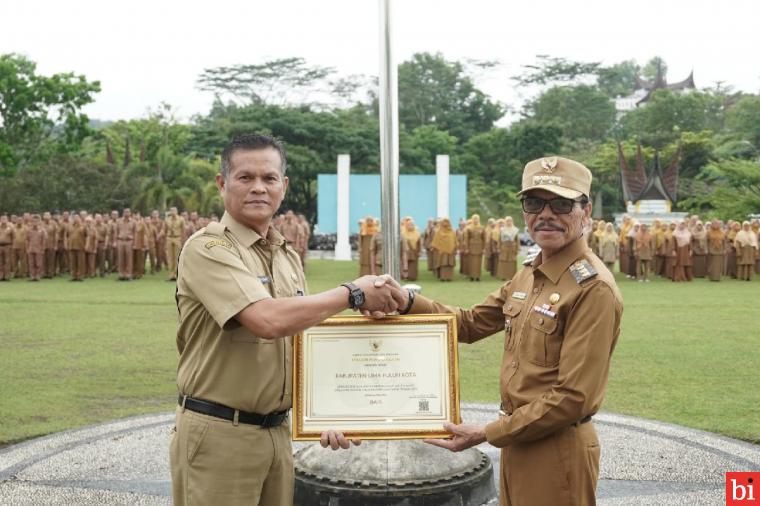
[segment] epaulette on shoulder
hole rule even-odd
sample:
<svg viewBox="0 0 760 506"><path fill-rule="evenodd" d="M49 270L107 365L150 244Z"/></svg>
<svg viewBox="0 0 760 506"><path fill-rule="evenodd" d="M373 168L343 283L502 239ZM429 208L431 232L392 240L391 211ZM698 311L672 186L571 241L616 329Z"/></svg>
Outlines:
<svg viewBox="0 0 760 506"><path fill-rule="evenodd" d="M598 275L598 273L594 267L590 263L587 259L580 259L571 265L569 269L575 280L579 284L585 281Z"/></svg>
<svg viewBox="0 0 760 506"><path fill-rule="evenodd" d="M210 222L205 228L205 233L211 235L219 237L223 237L226 227L222 224L218 222Z"/></svg>
<svg viewBox="0 0 760 506"><path fill-rule="evenodd" d="M528 254L525 258L523 262L523 265L530 265L542 250L538 249L534 252Z"/></svg>

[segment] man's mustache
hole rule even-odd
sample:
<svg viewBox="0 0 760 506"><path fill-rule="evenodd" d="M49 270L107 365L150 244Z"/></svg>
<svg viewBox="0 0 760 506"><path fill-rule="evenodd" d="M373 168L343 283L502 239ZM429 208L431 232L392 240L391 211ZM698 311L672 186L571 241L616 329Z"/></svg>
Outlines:
<svg viewBox="0 0 760 506"><path fill-rule="evenodd" d="M557 231L564 232L564 228L552 222L546 221L540 221L536 224L535 229L537 231Z"/></svg>

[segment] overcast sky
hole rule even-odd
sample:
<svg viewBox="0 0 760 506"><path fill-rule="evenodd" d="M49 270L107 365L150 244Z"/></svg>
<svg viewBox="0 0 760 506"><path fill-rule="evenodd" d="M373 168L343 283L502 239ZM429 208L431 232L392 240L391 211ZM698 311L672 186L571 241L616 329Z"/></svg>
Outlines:
<svg viewBox="0 0 760 506"><path fill-rule="evenodd" d="M0 53L19 52L38 63L38 71L44 74L72 71L101 82L102 91L86 110L90 117L107 120L137 118L164 101L176 107L181 118L207 112L213 96L195 89L195 80L204 68L240 63L258 63L275 58L299 56L314 64L334 67L342 74L378 74L378 0L324 0L216 1L134 0L122 2L67 0L10 0L3 2ZM698 88L722 81L736 89L756 93L760 92L760 0L689 1L643 0L634 1L594 0L572 1L394 0L394 28L396 60L401 62L417 51L442 52L447 59L496 59L504 65L478 85L498 100L515 107L531 91L518 89L508 78L541 54L609 64L632 58L643 64L652 56L663 56L669 67L669 81L683 80L693 68Z"/></svg>

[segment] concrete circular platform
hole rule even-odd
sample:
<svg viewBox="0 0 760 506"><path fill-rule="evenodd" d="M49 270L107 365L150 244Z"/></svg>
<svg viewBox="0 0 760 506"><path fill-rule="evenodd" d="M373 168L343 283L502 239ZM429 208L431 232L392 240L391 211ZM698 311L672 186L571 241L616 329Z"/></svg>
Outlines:
<svg viewBox="0 0 760 506"><path fill-rule="evenodd" d="M8 447L0 451L0 504L25 505L101 505L105 504L142 505L166 505L171 503L168 463L168 447L174 414L166 413L131 418L51 435ZM601 478L598 489L599 505L724 505L725 472L730 471L747 471L760 469L760 446L704 432L664 423L605 413L600 413L594 419L602 444ZM484 422L495 418L496 405L462 404L463 418L468 423ZM485 444L480 446L492 459L498 477L498 449ZM304 445L294 444L295 451Z"/></svg>

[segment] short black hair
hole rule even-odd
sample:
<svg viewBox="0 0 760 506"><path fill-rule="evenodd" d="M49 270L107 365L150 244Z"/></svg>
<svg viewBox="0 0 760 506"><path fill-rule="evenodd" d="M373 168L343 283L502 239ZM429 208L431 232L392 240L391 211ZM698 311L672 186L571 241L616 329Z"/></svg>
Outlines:
<svg viewBox="0 0 760 506"><path fill-rule="evenodd" d="M276 138L271 135L255 134L244 134L233 137L222 152L221 161L220 173L224 179L227 179L231 166L231 158L234 152L240 150L258 150L268 148L273 148L279 153L281 160L281 173L284 177L286 170L286 154L282 143Z"/></svg>

